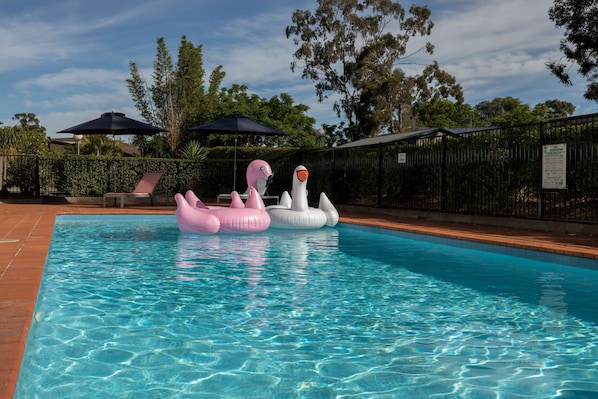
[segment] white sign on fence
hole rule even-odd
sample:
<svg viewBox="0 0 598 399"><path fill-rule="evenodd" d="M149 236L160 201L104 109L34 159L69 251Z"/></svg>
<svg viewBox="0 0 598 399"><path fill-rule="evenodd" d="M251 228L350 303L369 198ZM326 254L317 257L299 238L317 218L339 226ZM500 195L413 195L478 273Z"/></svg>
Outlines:
<svg viewBox="0 0 598 399"><path fill-rule="evenodd" d="M542 189L566 189L566 174L567 152L567 144L543 145L542 162Z"/></svg>
<svg viewBox="0 0 598 399"><path fill-rule="evenodd" d="M399 164L404 163L406 163L406 153L398 153L398 162Z"/></svg>

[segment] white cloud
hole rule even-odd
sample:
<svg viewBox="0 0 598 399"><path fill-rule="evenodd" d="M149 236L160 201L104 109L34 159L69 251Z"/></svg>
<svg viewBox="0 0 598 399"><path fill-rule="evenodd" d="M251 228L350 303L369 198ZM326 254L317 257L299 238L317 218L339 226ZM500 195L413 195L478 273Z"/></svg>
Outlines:
<svg viewBox="0 0 598 399"><path fill-rule="evenodd" d="M24 80L15 84L15 87L21 89L50 89L54 90L60 88L62 89L72 87L78 88L83 87L110 88L112 89L122 87L126 79L130 76L126 71L118 70L94 69L68 68L58 72L40 75L33 78Z"/></svg>

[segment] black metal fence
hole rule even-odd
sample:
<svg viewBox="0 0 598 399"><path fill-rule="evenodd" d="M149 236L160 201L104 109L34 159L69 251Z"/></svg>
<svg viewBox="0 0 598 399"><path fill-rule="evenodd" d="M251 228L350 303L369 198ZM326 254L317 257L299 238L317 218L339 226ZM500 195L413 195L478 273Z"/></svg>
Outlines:
<svg viewBox="0 0 598 399"><path fill-rule="evenodd" d="M306 153L302 161L314 176L323 176L322 185L314 190L313 184L310 191L331 193L335 203L350 205L510 217L530 218L546 220L598 223L598 114L594 114L513 127L469 131L456 137L448 135L434 135L375 145L334 150L330 153ZM549 173L555 173L547 164L543 170L543 151L547 145L556 145L564 151L563 166L565 178L561 189L543 187Z"/></svg>
<svg viewBox="0 0 598 399"><path fill-rule="evenodd" d="M509 217L598 223L598 114L594 114L520 126L472 131L454 136L445 134L417 136L383 144L349 148L323 149L267 158L276 173L274 183L269 189L270 194L278 194L291 189L291 174L298 164L304 164L310 172L309 189L310 202L316 203L320 192L326 192L336 204ZM231 192L233 176L230 161L205 161L196 163L179 160L160 160L140 158L115 158L10 156L0 154L0 196L100 196L107 191L131 191L144 171L163 171L164 175L155 193L168 196L191 189L206 198L215 198L217 194ZM563 165L543 165L543 152L548 145L556 145L563 153ZM563 187L554 188L543 186L548 174L564 172ZM238 160L237 182L244 182L245 167L250 160Z"/></svg>

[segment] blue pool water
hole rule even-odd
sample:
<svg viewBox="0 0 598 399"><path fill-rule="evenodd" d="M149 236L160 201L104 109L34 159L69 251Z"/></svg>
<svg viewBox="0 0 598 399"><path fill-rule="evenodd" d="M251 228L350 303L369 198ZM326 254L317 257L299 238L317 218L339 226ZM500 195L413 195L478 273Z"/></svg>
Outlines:
<svg viewBox="0 0 598 399"><path fill-rule="evenodd" d="M272 230L249 236L227 235L201 236L179 233L174 216L58 216L16 392L16 398L545 398L598 398L598 269L595 262L505 249L349 225L304 232Z"/></svg>

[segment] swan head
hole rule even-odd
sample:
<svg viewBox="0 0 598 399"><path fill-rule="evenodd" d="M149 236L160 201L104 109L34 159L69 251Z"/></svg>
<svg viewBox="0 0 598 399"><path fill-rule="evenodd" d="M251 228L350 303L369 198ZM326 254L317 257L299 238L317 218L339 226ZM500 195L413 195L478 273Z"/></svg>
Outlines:
<svg viewBox="0 0 598 399"><path fill-rule="evenodd" d="M293 175L292 184L292 201L290 209L294 211L305 211L308 209L307 186L307 182L309 175L309 173L306 167L302 165L300 165L295 168Z"/></svg>
<svg viewBox="0 0 598 399"><path fill-rule="evenodd" d="M296 180L301 183L306 182L309 176L309 173L306 167L302 165L300 165L296 167L294 171L293 180Z"/></svg>
<svg viewBox="0 0 598 399"><path fill-rule="evenodd" d="M296 170L297 179L301 182L306 182L309 176L309 173L307 169Z"/></svg>

